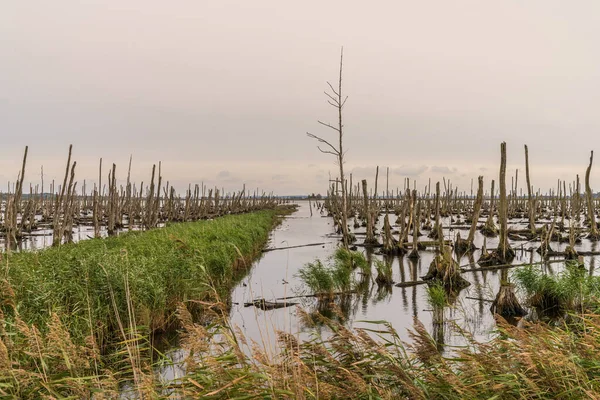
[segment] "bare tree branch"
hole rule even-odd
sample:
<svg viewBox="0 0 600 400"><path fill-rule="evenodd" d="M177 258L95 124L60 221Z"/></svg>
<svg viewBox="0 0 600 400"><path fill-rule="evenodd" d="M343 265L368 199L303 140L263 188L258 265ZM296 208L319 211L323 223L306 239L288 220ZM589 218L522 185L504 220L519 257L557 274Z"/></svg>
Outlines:
<svg viewBox="0 0 600 400"><path fill-rule="evenodd" d="M337 99L325 91L324 90L324 95L325 93L327 97L328 96L337 106L341 105L339 103L339 98Z"/></svg>
<svg viewBox="0 0 600 400"><path fill-rule="evenodd" d="M318 150L322 152L322 153L334 155L334 156L338 156L338 153L334 153L334 152L321 149L321 147L317 146Z"/></svg>
<svg viewBox="0 0 600 400"><path fill-rule="evenodd" d="M327 145L333 150L333 154L334 154L337 156L339 156L339 151L330 143L324 139L308 132L307 131L307 136L314 139L318 140L321 143L323 143Z"/></svg>
<svg viewBox="0 0 600 400"><path fill-rule="evenodd" d="M340 97L339 93L334 89L330 82L327 82L327 84L328 84L330 88L336 96Z"/></svg>
<svg viewBox="0 0 600 400"><path fill-rule="evenodd" d="M339 132L339 128L337 128L328 123L325 123L321 121L317 121L318 123L322 125L330 128L336 131L337 132Z"/></svg>

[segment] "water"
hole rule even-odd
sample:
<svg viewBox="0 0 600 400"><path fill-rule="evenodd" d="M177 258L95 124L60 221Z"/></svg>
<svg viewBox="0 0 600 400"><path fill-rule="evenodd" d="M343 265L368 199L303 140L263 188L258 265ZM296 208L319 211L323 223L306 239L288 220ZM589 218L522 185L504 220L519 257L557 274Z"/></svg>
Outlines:
<svg viewBox="0 0 600 400"><path fill-rule="evenodd" d="M308 202L299 202L299 209L272 232L268 248L288 248L267 252L255 262L250 272L232 292L231 324L240 328L248 342L253 342L270 353L277 352L276 331L284 331L297 335L301 340L308 339L315 331L315 327L305 326L299 308L309 313L316 311L331 312L330 308L324 308L317 299L310 297L293 297L308 294L296 274L307 263L318 259L325 260L333 254L341 238L334 233L333 219L321 216L314 208L311 218ZM361 292L337 299L336 304L343 314L346 325L352 327L373 327L364 321L387 320L405 342L410 342L409 332L413 327L414 319L419 319L439 343L442 351L452 352L455 347L465 345L464 336L452 327L457 326L472 334L477 341L488 341L494 336L495 320L489 308L499 289L500 271L476 271L462 274L472 284L460 293L454 304L444 310L445 323L441 326L433 324L431 310L427 300L426 285L381 288L371 279L363 280ZM417 281L425 274L436 253L434 249L421 251L419 260L411 260L405 256L392 258L393 278L396 283ZM540 262L541 258L536 252L526 251L539 247L539 242L511 242L512 247L518 251L513 263ZM185 352L175 347L169 354L175 365L161 369L160 374L167 380L183 375L184 371L179 366L177 362L185 358ZM244 304L263 298L270 301L290 301L298 304L284 308L265 310ZM460 258L459 263L465 269L479 268L476 263L481 253L478 249L472 256ZM443 219L445 239L453 239L459 230L450 227L450 219ZM577 251L596 250L597 244L584 240L576 246ZM522 229L527 226L527 219L511 220L509 226ZM595 256L583 259L590 273L595 273ZM562 264L548 264L540 266L552 272L560 271ZM354 230L359 244L364 238L365 227ZM499 238L487 238L488 249L497 247ZM564 250L567 244L552 242L551 247L557 251ZM483 245L483 235L477 232L475 243L478 248ZM384 258L359 247L366 254L368 259ZM316 327L320 334L326 337L329 333L326 327ZM316 246L289 248L315 243L323 243ZM466 237L468 230L461 230L461 237Z"/></svg>
<svg viewBox="0 0 600 400"><path fill-rule="evenodd" d="M312 329L303 325L295 307L264 311L254 307L243 307L247 303L257 298L274 299L303 294L304 289L296 274L306 263L319 259L323 260L332 255L339 242L338 236L333 234L332 218L325 218L316 213L311 218L308 203L301 203L298 211L273 232L270 247L286 247L325 241L325 245L278 250L266 253L255 265L248 277L233 290L232 297L234 304L230 316L232 324L240 327L248 339L253 340L266 347L274 347L272 330L283 330L307 338ZM387 290L368 280L362 293L356 294L342 307L349 326L364 326L361 320L385 320L390 322L404 340L409 340L408 331L413 325L413 319L417 318L427 326L431 326L431 315L427 301L426 285L421 285ZM494 325L493 317L487 309L486 303L469 300L465 297L494 298L497 279L490 279L495 272L472 272L465 277L474 284L462 292L450 317L459 318L469 325L468 329L482 340L486 339ZM433 250L422 251L419 260L411 260L406 257L395 257L392 260L394 282L409 282L419 280L426 272L435 255ZM289 299L299 303L300 307L310 312L316 308L318 301L313 298ZM452 342L452 335L448 332L447 342ZM368 254L368 258L384 257ZM363 228L355 231L364 232ZM364 236L358 236L360 241Z"/></svg>

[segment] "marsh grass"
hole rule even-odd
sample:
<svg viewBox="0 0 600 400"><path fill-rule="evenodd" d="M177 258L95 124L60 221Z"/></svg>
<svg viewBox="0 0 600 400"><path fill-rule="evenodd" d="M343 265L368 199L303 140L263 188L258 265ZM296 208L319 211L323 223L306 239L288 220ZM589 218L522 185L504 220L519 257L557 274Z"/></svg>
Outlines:
<svg viewBox="0 0 600 400"><path fill-rule="evenodd" d="M325 338L316 332L312 339L303 342L289 332L278 332L279 351L271 356L249 343L240 333L234 334L224 320L215 331L186 326L187 346L207 346L214 341L218 342L219 353L206 354L196 347L188 363L193 367L189 374L171 386L175 393L184 394L192 398L224 399L237 398L364 399L549 399L600 398L600 367L596 358L600 347L600 317L593 315L578 316L575 329L565 324L554 329L544 324L524 323L523 328L517 328L499 319L496 338L487 343L479 343L463 331L467 346L457 349L453 356L443 356L435 341L420 322L416 320L411 334L413 342L410 346L403 344L395 330L385 321L362 321L363 328L349 329L334 320L321 316L321 323L327 325L331 334Z"/></svg>
<svg viewBox="0 0 600 400"><path fill-rule="evenodd" d="M553 314L575 311L583 312L594 305L600 297L600 278L596 276L590 276L587 271L575 262L567 262L564 269L555 275L545 273L537 267L527 266L514 271L513 278L525 292L530 305L537 308L544 313Z"/></svg>
<svg viewBox="0 0 600 400"><path fill-rule="evenodd" d="M320 259L307 264L298 271L297 276L302 282L313 294L320 295L331 295L335 292L347 292L353 290L357 284L354 274L354 268L359 269L361 273L370 277L371 271L371 267L362 253L355 251L350 251L343 248L338 248L334 254L328 260L326 265Z"/></svg>
<svg viewBox="0 0 600 400"><path fill-rule="evenodd" d="M347 250L343 248L338 248L335 252L333 256L334 262L338 265L343 266L349 269L354 269L358 268L361 272L370 273L371 269L370 265L364 254L358 251L353 251Z"/></svg>
<svg viewBox="0 0 600 400"><path fill-rule="evenodd" d="M427 300L429 305L434 308L442 308L449 304L448 302L446 290L442 284L438 282L434 282L427 287Z"/></svg>
<svg viewBox="0 0 600 400"><path fill-rule="evenodd" d="M226 303L206 304L205 312L212 315L207 324L196 323L185 303L177 305L177 315L182 327L182 346L186 355L184 362L186 373L175 381L161 382L147 370L141 369L139 381L132 390L139 398L272 399L557 399L600 399L600 315L573 316L573 324L554 327L541 323L523 323L522 327L515 327L499 318L495 338L487 343L478 343L467 333L459 330L468 345L456 349L452 356L444 355L436 342L419 321L415 320L411 331L412 345L404 344L389 323L382 321L361 321L362 327L350 329L332 319L317 315L320 324L329 327L325 337L316 329L311 339L303 341L289 332L277 332L279 343L277 350L268 352L245 338L241 332L228 324ZM91 398L116 398L119 389L117 377L104 370L95 375L76 375L78 371L88 371L94 358L86 357L89 347L73 347L58 322L48 330L54 334L41 334L21 323L20 345L27 347L33 373L23 368L12 368L13 385L18 386L18 396L9 394L15 388L2 381L0 393L4 398ZM51 375L47 371L51 368L62 371L60 375ZM7 353L0 348L0 363L8 361L1 356ZM43 391L24 390L35 386ZM4 334L0 343L7 343Z"/></svg>
<svg viewBox="0 0 600 400"><path fill-rule="evenodd" d="M334 271L333 273L332 268L325 265L319 260L307 264L298 271L298 276L307 287L314 293L333 293L335 290L335 285L333 279Z"/></svg>
<svg viewBox="0 0 600 400"><path fill-rule="evenodd" d="M394 283L392 277L393 275L392 264L391 260L383 260L375 259L374 264L377 275L375 281L380 285L390 285Z"/></svg>

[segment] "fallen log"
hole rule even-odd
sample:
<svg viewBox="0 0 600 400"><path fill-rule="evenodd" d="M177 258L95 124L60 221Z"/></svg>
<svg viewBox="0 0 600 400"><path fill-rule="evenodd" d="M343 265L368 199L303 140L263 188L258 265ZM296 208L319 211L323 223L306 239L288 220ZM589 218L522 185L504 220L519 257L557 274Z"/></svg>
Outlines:
<svg viewBox="0 0 600 400"><path fill-rule="evenodd" d="M258 299L251 302L244 303L244 307L254 306L263 310L269 310L283 308L299 304L298 303L290 302L278 302L268 301L264 299Z"/></svg>
<svg viewBox="0 0 600 400"><path fill-rule="evenodd" d="M403 282L395 284L396 287L410 287L419 285L427 283L427 282L422 280L420 281Z"/></svg>
<svg viewBox="0 0 600 400"><path fill-rule="evenodd" d="M502 269L532 265L538 265L556 263L564 263L566 260L548 260L550 261L536 262L532 263L510 264L506 264L490 266L468 269L461 269L461 273L462 273L493 270Z"/></svg>
<svg viewBox="0 0 600 400"><path fill-rule="evenodd" d="M468 297L464 297L467 299L480 301L493 303L495 300L486 299L484 298L470 297L466 296Z"/></svg>
<svg viewBox="0 0 600 400"><path fill-rule="evenodd" d="M326 297L331 296L350 294L354 294L358 292L356 290L352 290L350 291L341 292L325 293L316 293L303 295L291 296L281 297L275 299L277 300L284 300L302 298Z"/></svg>
<svg viewBox="0 0 600 400"><path fill-rule="evenodd" d="M275 248L266 248L261 251L264 253L279 250L293 249L296 248L307 247L318 246L327 244L327 242L321 242L319 243L313 243L301 245L290 246Z"/></svg>

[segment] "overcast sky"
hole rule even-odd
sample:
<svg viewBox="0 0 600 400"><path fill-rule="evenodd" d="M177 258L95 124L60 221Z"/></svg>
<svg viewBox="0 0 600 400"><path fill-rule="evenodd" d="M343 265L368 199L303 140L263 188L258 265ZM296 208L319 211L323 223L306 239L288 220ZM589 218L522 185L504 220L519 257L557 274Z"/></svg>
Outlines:
<svg viewBox="0 0 600 400"><path fill-rule="evenodd" d="M41 164L48 180L62 178L69 143L73 143L79 181L96 179L98 159L103 156L105 165L116 161L119 178L125 178L128 156L133 153L133 178L148 181L152 163L162 161L164 178L182 189L191 181L237 189L243 184L282 194L326 191L328 175L338 172L331 156L320 154L306 132L333 138L316 120L336 122L336 115L323 93L327 81L337 80L340 47L344 45L344 90L349 97L344 114L348 172L354 172L354 179L374 178L375 166L390 167L391 186L401 185L405 178L417 179L421 187L444 176L469 192L471 179L483 173L487 184L498 176L500 141L507 141L510 175L517 167L524 178L524 143L529 145L533 186L548 189L560 178L571 181L578 172L583 177L590 152L600 140L600 50L600 1L401 1L379 2L319 1L228 1L72 0L50 1L5 0L0 7L0 130L2 149L0 180L15 180L25 144L31 147L26 181L38 182ZM592 174L592 186L600 190L600 171L597 162Z"/></svg>

